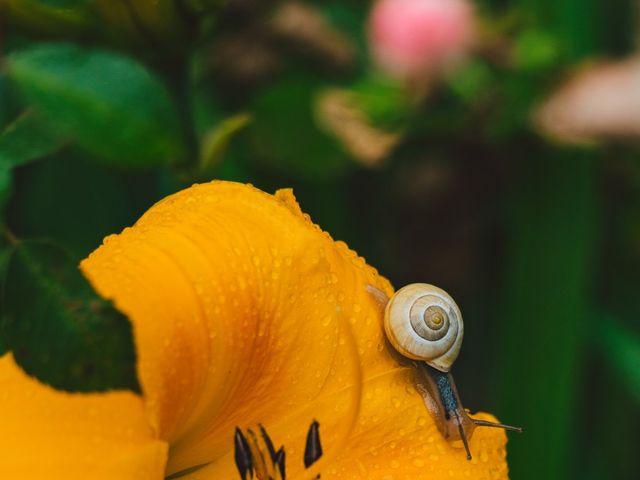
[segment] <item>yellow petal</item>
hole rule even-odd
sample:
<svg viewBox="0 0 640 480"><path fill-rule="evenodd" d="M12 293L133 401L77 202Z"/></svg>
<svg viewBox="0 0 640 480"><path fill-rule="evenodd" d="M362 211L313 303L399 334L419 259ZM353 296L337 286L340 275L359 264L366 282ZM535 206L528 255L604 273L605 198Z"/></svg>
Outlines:
<svg viewBox="0 0 640 480"><path fill-rule="evenodd" d="M496 429L477 428L470 443L473 459L468 462L462 444L454 446L443 438L426 409L423 400L415 392L413 379L414 371L405 369L396 369L377 377L366 379L361 412L358 424L343 455L325 471L327 478L338 479L366 478L395 479L405 478L410 479L508 479L505 446L506 440L504 432ZM491 415L479 414L476 418L496 421Z"/></svg>
<svg viewBox="0 0 640 480"><path fill-rule="evenodd" d="M145 420L142 401L139 396L125 392L115 392L103 394L71 394L57 391L27 376L15 363L11 354L6 354L0 360L0 409L2 413L0 443L0 478L30 479L105 480L158 480L163 478L167 455L167 447L165 443L154 439L151 431Z"/></svg>
<svg viewBox="0 0 640 480"><path fill-rule="evenodd" d="M313 419L319 420L325 453L318 465L350 479L363 468L375 478L374 464L383 478L429 440L435 427L412 383L385 344L379 302L366 290L369 284L390 295L392 287L342 242L335 242L303 215L289 189L272 196L249 186L226 182L214 182L189 188L156 204L133 227L105 240L105 244L82 263L82 269L100 294L111 299L132 320L138 353L138 372L144 393L149 421L161 438L171 443L168 474L203 464L210 464L190 478L236 478L232 457L234 428L264 424L277 444L286 444L289 478L298 478L303 471L302 456L307 430ZM477 472L489 472L498 467L506 478L503 432L478 433L471 446L486 454L489 462L478 463ZM454 449L434 433L435 453L444 459L439 465L461 475L472 466L461 451ZM382 453L376 457L370 451L377 448Z"/></svg>
<svg viewBox="0 0 640 480"><path fill-rule="evenodd" d="M413 371L405 368L397 368L378 376L367 379L364 384L362 405L356 426L339 456L324 464L321 477L335 480L370 479L398 479L429 480L452 479L497 480L508 479L505 445L505 432L495 429L477 428L470 443L473 459L468 461L462 444L452 445L443 438L414 388ZM211 480L219 478L239 478L235 472L233 452L229 452L226 456L191 475L184 476L182 480ZM303 439L287 438L286 445L288 478L298 478L313 479L316 475L303 475L301 467ZM270 435L276 443L288 435L278 429L269 429ZM324 411L331 412L331 404L317 404L318 415ZM482 413L473 417L496 422L493 416ZM324 447L331 446L326 443L322 423L320 429Z"/></svg>

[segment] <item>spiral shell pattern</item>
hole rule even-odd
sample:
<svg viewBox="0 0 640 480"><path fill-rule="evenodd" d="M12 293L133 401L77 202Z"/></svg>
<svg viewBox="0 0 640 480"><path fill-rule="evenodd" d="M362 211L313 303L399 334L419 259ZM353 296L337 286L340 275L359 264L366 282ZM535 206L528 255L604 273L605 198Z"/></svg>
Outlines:
<svg viewBox="0 0 640 480"><path fill-rule="evenodd" d="M411 359L423 361L435 368L447 373L460 352L464 329L461 312L452 298L443 290L430 284L418 283L408 285L398 290L388 303L385 311L384 326L389 341L398 352Z"/></svg>

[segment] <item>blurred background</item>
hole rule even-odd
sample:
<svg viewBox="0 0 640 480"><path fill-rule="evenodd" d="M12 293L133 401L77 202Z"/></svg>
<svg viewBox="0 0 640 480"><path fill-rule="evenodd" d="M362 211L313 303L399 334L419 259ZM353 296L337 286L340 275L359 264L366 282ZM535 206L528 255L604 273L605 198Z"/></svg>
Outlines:
<svg viewBox="0 0 640 480"><path fill-rule="evenodd" d="M325 1L209 0L0 0L0 203L5 234L0 242L0 266L15 239L46 238L67 252L73 264L97 247L105 236L132 224L152 203L188 185L217 178L251 183L267 191L292 186L303 209L336 239L344 240L398 287L411 282L430 282L449 291L465 315L465 344L453 371L467 408L494 412L501 421L524 427L523 435L510 435L508 451L512 479L636 479L640 465L640 69L640 3L635 0L329 0ZM0 351L32 340L9 326L0 341ZM33 372L55 385L55 373L33 366ZM9 286L15 273L5 273Z"/></svg>

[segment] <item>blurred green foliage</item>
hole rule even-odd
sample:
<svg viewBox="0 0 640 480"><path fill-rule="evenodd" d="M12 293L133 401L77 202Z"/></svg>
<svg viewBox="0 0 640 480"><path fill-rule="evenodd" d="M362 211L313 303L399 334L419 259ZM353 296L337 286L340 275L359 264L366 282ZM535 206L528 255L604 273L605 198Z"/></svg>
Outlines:
<svg viewBox="0 0 640 480"><path fill-rule="evenodd" d="M61 389L137 388L129 324L107 304L95 298L78 273L52 245L60 245L76 262L100 244L103 237L128 225L157 200L192 183L217 178L249 182L268 191L292 185L304 210L335 237L346 241L397 285L423 280L442 286L456 298L465 314L465 346L454 370L467 407L492 411L503 421L523 426L526 432L509 440L510 469L514 479L636 479L640 441L640 321L640 166L637 145L609 141L590 148L561 147L546 140L531 125L532 111L575 69L598 58L634 54L635 1L557 0L553 2L477 0L482 40L473 55L444 78L435 79L420 96L376 71L369 54L366 20L372 3L356 1L298 2L298 29L286 22L289 2L241 1L133 1L129 10L118 9L119 2L85 1L0 0L0 157L0 204L5 232L0 243L0 270L5 281L0 349L12 349L24 369ZM52 244L33 243L43 236Z"/></svg>
<svg viewBox="0 0 640 480"><path fill-rule="evenodd" d="M6 260L3 290L2 343L4 348L12 350L15 359L27 372L44 380L56 388L74 391L102 391L118 388L139 391L135 367L135 356L130 325L126 317L112 307L109 302L102 299L93 291L74 264L59 248L45 243L10 240L10 258Z"/></svg>
<svg viewBox="0 0 640 480"><path fill-rule="evenodd" d="M10 80L17 86L27 102L47 120L51 127L75 139L80 146L111 163L130 167L159 165L183 157L181 133L176 112L163 85L139 64L125 56L94 49L86 49L70 44L59 43L42 45L21 51L9 57L7 61L7 73ZM104 141L104 131L110 131L109 142Z"/></svg>
<svg viewBox="0 0 640 480"><path fill-rule="evenodd" d="M598 316L593 320L597 324L606 321L606 328L602 330L602 336L594 339L595 341L600 343L601 353L606 362L610 362L619 377L620 381L627 385L635 396L636 400L640 399L640 370L637 365L640 365L640 338L637 333L628 327L623 325L617 320L603 316Z"/></svg>

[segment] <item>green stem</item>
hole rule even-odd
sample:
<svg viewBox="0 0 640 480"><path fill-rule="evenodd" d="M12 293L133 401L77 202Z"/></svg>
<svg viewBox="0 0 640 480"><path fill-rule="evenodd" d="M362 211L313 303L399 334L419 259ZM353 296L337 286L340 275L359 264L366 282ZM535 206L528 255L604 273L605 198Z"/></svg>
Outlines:
<svg viewBox="0 0 640 480"><path fill-rule="evenodd" d="M505 316L501 331L501 403L499 411L503 421L523 426L526 434L513 440L508 447L512 478L556 480L571 478L568 472L575 418L574 407L583 370L583 357L588 326L588 290L590 282L595 214L595 159L589 155L577 152L561 152L554 155L548 153L544 159L531 159L527 162L513 202L510 261L507 277Z"/></svg>
<svg viewBox="0 0 640 480"><path fill-rule="evenodd" d="M596 181L598 155L574 150L560 150L556 147L545 149L524 159L520 179L516 182L510 234L510 251L506 281L507 286L502 329L500 382L501 404L500 414L505 421L524 426L525 434L509 443L510 470L513 477L522 480L562 480L572 478L571 459L575 453L578 393L584 376L590 299L588 293L591 285L595 227L597 214ZM557 0L553 2L530 2L540 24L553 30L562 39L568 59L574 63L595 51L601 26L597 0Z"/></svg>
<svg viewBox="0 0 640 480"><path fill-rule="evenodd" d="M186 148L186 158L178 159L174 166L178 168L190 171L196 168L199 156L199 143L195 129L191 105L190 90L191 88L189 66L189 58L172 58L172 60L167 62L164 69L166 80L175 103L183 133L183 137Z"/></svg>

